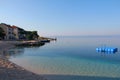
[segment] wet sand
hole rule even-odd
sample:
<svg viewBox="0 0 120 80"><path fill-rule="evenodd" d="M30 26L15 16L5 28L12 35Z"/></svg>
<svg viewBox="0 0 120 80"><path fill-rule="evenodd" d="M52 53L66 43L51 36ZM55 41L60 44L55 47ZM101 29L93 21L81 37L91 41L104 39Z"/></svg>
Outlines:
<svg viewBox="0 0 120 80"><path fill-rule="evenodd" d="M28 71L21 67L11 62L6 58L4 56L0 55L0 80L48 80L42 77L42 76L29 71ZM16 46L13 46L17 43L21 43L17 41L0 41L0 54L4 51L5 51Z"/></svg>

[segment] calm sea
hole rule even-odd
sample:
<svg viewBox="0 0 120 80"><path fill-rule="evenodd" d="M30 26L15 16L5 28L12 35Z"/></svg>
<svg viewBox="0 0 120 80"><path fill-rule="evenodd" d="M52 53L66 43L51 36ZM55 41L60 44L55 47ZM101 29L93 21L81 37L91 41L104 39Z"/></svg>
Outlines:
<svg viewBox="0 0 120 80"><path fill-rule="evenodd" d="M120 80L120 51L119 53L120 45L120 38L118 37L58 37L57 41L52 41L54 42L47 43L43 46L39 47L27 47L12 49L9 52L10 56L9 57L10 61L11 61L23 67L28 70L29 70L38 74L41 74L50 80ZM96 52L96 47L105 46L105 45L109 47L116 47L118 48L118 52L114 53L104 53Z"/></svg>

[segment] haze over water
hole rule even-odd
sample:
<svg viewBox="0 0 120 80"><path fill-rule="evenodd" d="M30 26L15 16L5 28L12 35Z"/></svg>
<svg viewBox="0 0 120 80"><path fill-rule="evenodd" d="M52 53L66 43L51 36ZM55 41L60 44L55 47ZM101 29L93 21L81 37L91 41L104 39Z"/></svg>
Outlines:
<svg viewBox="0 0 120 80"><path fill-rule="evenodd" d="M69 78L69 76L74 76L74 78L70 78L69 80L77 80L81 79L79 77L80 76L96 77L100 77L98 78L94 80L100 80L100 78L101 77L107 77L112 79L110 80L115 80L111 78L118 79L116 78L120 79L120 63L119 65L120 59L120 53L119 51L120 47L119 43L120 39L119 37L58 37L58 40L55 42L48 43L43 46L39 47L22 48L18 48L11 50L10 49L10 53L15 52L15 51L20 53L16 53L13 55L11 55L10 60L11 61L23 67L28 70L32 71L39 74L47 75L67 75L66 78L64 76L62 77L54 77L46 76L51 80L59 80L62 78L63 78L62 80ZM112 47L116 47L118 48L118 52L116 53L99 53L95 51L96 47L98 47L102 46L104 45ZM22 53L19 52L23 51L22 52ZM89 80L91 79L86 79ZM76 75L77 77L75 77ZM92 78L91 80L93 80Z"/></svg>

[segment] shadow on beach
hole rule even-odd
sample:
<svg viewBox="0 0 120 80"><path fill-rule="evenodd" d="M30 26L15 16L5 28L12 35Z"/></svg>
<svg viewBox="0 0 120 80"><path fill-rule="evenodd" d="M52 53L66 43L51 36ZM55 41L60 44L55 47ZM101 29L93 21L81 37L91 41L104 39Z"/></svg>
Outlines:
<svg viewBox="0 0 120 80"><path fill-rule="evenodd" d="M102 77L88 76L84 76L70 75L42 75L45 77L49 80L120 80L120 78L114 78L106 77Z"/></svg>

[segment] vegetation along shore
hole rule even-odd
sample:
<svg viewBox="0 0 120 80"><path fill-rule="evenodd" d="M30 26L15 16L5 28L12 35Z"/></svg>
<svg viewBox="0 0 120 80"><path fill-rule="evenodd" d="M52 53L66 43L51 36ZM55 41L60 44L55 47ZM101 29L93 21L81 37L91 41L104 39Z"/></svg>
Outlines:
<svg viewBox="0 0 120 80"><path fill-rule="evenodd" d="M28 71L21 67L11 62L4 56L0 55L0 80L46 80L48 79L44 79L41 75L38 75L32 72ZM11 41L0 41L0 54L1 54L5 53L3 52L6 51L11 48L15 47L16 42L17 44L20 42L16 41L15 42Z"/></svg>
<svg viewBox="0 0 120 80"><path fill-rule="evenodd" d="M23 68L15 64L8 60L8 58L3 55L6 52L10 49L15 47L18 46L26 47L27 46L41 46L45 44L46 42L50 42L51 40L55 40L57 39L50 38L40 37L37 32L38 31L27 31L21 28L14 25L13 26L3 23L1 23L0 26L0 80L48 80L42 77L42 76L26 70Z"/></svg>

